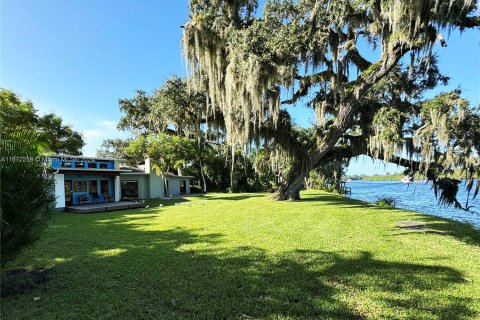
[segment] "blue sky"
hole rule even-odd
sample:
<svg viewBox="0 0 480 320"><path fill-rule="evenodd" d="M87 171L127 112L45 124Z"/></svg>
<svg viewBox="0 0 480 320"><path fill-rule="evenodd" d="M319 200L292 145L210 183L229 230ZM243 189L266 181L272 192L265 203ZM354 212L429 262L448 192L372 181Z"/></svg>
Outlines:
<svg viewBox="0 0 480 320"><path fill-rule="evenodd" d="M93 155L104 138L125 137L124 133L118 132L115 127L121 115L118 106L118 99L132 97L137 89L151 91L159 86L173 74L184 75L185 71L180 44L182 25L188 18L187 0L164 1L148 0L1 0L1 86L13 90L25 99L30 99L41 113L55 112L76 129L84 133L87 144L84 155ZM447 48L434 48L439 53L441 70L451 77L450 85L441 91L461 87L464 91L464 95L475 104L480 104L480 36L478 31L469 30L461 35L456 31L449 36ZM349 173L378 173L399 171L398 167L390 165L386 167L381 163L362 158L350 165ZM305 125L313 121L313 114L304 108L295 106L291 111L298 124Z"/></svg>

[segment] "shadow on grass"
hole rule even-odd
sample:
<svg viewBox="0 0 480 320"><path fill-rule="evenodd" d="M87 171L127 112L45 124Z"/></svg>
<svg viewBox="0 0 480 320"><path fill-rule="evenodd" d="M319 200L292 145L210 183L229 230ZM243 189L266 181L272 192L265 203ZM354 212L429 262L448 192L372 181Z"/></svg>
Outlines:
<svg viewBox="0 0 480 320"><path fill-rule="evenodd" d="M376 309L374 317L387 318L400 311L410 316L419 315L427 318L436 316L447 319L457 319L474 315L468 298L453 298L437 293L461 281L462 274L454 269L445 267L383 261L376 259L368 252L349 252L295 251L272 255L259 248L248 246L231 248L221 234L201 234L200 230L176 228L168 230L145 230L146 223L130 215L111 220L93 216L76 220L75 228L85 232L74 233L68 228L57 228L54 242L42 251L44 261L61 257L65 262L52 267L52 278L41 293L45 301L32 306L29 293L2 300L2 313L11 317L38 318L78 318L87 315L92 318L127 318L133 315L137 318L197 319L233 319L258 318L359 319L372 317L371 311ZM369 299L376 299L377 308L369 306ZM378 314L378 304L386 305ZM364 292L374 292L366 299Z"/></svg>
<svg viewBox="0 0 480 320"><path fill-rule="evenodd" d="M179 203L183 203L190 202L190 200L186 198L183 198L179 197L181 198L163 199L157 199L145 200L145 204L149 206L150 208L159 207L160 205L163 206L167 207L168 206L172 206Z"/></svg>
<svg viewBox="0 0 480 320"><path fill-rule="evenodd" d="M218 194L208 194L208 193L202 196L205 198L211 200L231 200L235 201L261 197L265 197L265 193L250 193L244 194L246 193L238 194L224 194L226 195Z"/></svg>
<svg viewBox="0 0 480 320"><path fill-rule="evenodd" d="M431 232L439 233L453 237L468 244L480 246L480 234L479 230L472 226L468 224L455 221L438 217L425 215L420 218L416 219L427 223L427 228L432 230Z"/></svg>
<svg viewBox="0 0 480 320"><path fill-rule="evenodd" d="M265 197L265 194L257 194L253 193L245 194L231 194L208 193L204 194L197 194L190 196L200 200L226 200L231 201L246 200L252 198ZM146 204L151 208L162 206L171 206L176 205L181 203L194 202L190 200L188 195L185 197L176 197L169 199L159 199L145 200L145 204Z"/></svg>
<svg viewBox="0 0 480 320"><path fill-rule="evenodd" d="M450 236L468 244L476 245L480 245L480 234L479 230L469 224L434 216L419 213L411 211L412 213L419 214L414 219L418 221L424 221L426 224L426 230L420 230L415 232L421 232L431 234ZM321 202L320 206L333 206L337 208L359 208L376 209L381 210L381 212L389 211L393 212L398 211L409 211L405 209L397 208L380 207L360 200L345 198L341 196L326 194L316 194L312 195L308 195L299 201L312 202ZM395 235L399 235L411 233L412 232L398 233Z"/></svg>
<svg viewBox="0 0 480 320"><path fill-rule="evenodd" d="M319 202L322 206L326 205L327 206L333 206L337 208L381 208L378 206L361 200L351 199L340 195L328 194L309 194L307 195L302 195L300 202ZM381 207L382 210L398 210L398 208Z"/></svg>

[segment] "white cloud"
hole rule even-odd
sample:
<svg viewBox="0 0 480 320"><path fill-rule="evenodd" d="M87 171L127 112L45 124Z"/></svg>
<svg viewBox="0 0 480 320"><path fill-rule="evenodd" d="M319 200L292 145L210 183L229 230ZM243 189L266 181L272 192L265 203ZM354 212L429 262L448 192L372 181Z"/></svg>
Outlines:
<svg viewBox="0 0 480 320"><path fill-rule="evenodd" d="M101 120L103 121L98 121L94 127L83 131L83 135L86 145L83 149L84 155L89 156L95 156L97 149L99 149L104 139L121 138L125 138L129 135L121 131L116 128L116 122L108 120Z"/></svg>
<svg viewBox="0 0 480 320"><path fill-rule="evenodd" d="M102 135L102 131L99 129L91 129L84 132L83 135L85 139L86 140L90 140L95 138L103 136Z"/></svg>
<svg viewBox="0 0 480 320"><path fill-rule="evenodd" d="M103 120L98 123L100 126L114 130L116 130L117 123L113 121L105 120Z"/></svg>

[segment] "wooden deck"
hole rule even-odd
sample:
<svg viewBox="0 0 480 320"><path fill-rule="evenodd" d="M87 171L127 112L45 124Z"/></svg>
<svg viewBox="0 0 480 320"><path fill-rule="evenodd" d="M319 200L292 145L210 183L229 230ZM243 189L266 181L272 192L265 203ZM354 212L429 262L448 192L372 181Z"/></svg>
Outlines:
<svg viewBox="0 0 480 320"><path fill-rule="evenodd" d="M129 209L140 208L144 208L145 204L141 202L131 201L120 201L116 202L111 202L99 203L76 205L64 207L66 212L81 213L89 213L111 211L124 210Z"/></svg>

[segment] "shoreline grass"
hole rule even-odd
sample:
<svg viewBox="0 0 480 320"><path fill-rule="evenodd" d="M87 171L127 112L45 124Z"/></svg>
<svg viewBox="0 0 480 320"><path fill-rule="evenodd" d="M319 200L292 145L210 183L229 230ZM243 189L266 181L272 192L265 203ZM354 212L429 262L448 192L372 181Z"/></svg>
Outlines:
<svg viewBox="0 0 480 320"><path fill-rule="evenodd" d="M474 319L480 316L480 231L462 223L398 209L389 209L319 191L302 192L302 201L280 202L270 200L268 194L215 194L165 201L152 201L149 208L135 210L81 215L60 213L56 215L48 231L35 246L27 250L7 268L50 269L49 280L29 292L1 299L1 319L107 318L180 319L299 319ZM407 219L426 223L425 230L396 229L398 221Z"/></svg>

